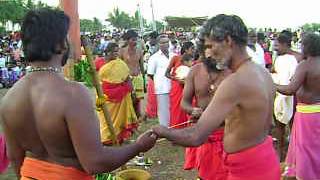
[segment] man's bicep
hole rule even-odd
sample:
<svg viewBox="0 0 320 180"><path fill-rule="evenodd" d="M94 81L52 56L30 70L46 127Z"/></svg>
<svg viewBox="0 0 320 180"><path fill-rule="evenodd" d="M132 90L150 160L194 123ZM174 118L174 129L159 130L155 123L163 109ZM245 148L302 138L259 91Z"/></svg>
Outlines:
<svg viewBox="0 0 320 180"><path fill-rule="evenodd" d="M5 136L6 145L8 152L9 158L13 160L19 159L20 157L24 157L25 153L24 149L20 146L15 137L13 132L11 132L9 128L5 125L2 125Z"/></svg>
<svg viewBox="0 0 320 180"><path fill-rule="evenodd" d="M84 166L88 165L91 159L99 153L99 148L102 146L100 141L99 122L95 114L94 109L94 105L90 96L88 90L83 87L77 88L73 93L75 97L70 97L69 103L66 112L66 121L74 148L81 163Z"/></svg>

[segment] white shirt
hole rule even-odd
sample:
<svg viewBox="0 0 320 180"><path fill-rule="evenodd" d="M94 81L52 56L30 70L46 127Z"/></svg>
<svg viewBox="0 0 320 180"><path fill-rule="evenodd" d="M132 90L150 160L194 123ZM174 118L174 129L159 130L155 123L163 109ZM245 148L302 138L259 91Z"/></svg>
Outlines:
<svg viewBox="0 0 320 180"><path fill-rule="evenodd" d="M286 55L282 55L278 56L276 60L274 65L276 73L272 75L274 82L281 85L288 85L290 82L290 80L294 74L297 66L298 64L296 59L294 55L284 54ZM279 93L277 93L274 104L274 113L277 120L285 124L289 124L288 123L291 119L293 115L293 111L294 101L292 96L286 96Z"/></svg>
<svg viewBox="0 0 320 180"><path fill-rule="evenodd" d="M298 64L297 60L296 60L295 56L287 54L278 56L275 61L274 66L277 76L277 83L281 85L288 85L290 82L291 77L294 75L296 68Z"/></svg>
<svg viewBox="0 0 320 180"><path fill-rule="evenodd" d="M165 75L167 68L170 62L170 60L163 54L161 50L159 50L149 58L148 65L147 74L149 74L154 76L153 78L155 86L155 94L166 94L170 92L171 86L171 81Z"/></svg>
<svg viewBox="0 0 320 180"><path fill-rule="evenodd" d="M247 45L247 51L249 55L252 59L252 61L259 65L263 67L265 67L264 52L263 48L257 43L256 42L255 47L256 51L254 51L249 47Z"/></svg>
<svg viewBox="0 0 320 180"><path fill-rule="evenodd" d="M6 60L5 57L0 57L0 68L4 68L6 64Z"/></svg>

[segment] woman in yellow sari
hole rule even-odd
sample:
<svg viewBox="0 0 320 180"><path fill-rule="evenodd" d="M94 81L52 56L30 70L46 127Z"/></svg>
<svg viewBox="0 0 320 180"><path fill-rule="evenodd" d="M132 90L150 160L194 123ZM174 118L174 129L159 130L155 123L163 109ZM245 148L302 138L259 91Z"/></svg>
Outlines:
<svg viewBox="0 0 320 180"><path fill-rule="evenodd" d="M107 106L110 113L117 138L120 143L131 136L133 130L137 128L137 118L134 110L132 101L131 97L132 87L131 83L129 79L129 69L125 62L118 58L119 53L119 49L118 44L114 43L109 43L105 51L106 57L106 64L102 66L98 69L99 73L99 76L105 97ZM106 121L104 117L103 112L98 110L97 112L100 122L100 130L102 142L105 144L112 144L110 133Z"/></svg>

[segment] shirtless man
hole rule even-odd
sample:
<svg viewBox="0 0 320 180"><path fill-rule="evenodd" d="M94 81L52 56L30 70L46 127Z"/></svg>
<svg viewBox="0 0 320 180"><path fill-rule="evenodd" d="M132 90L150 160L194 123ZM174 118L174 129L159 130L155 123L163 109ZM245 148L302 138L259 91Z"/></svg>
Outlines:
<svg viewBox="0 0 320 180"><path fill-rule="evenodd" d="M210 58L204 58L201 62L193 66L185 82L184 90L182 99L181 104L182 109L186 111L190 115L193 120L197 120L201 116L202 112L206 109L212 98L218 86L226 76L231 73L227 69L223 71L217 69L215 61ZM210 135L205 143L197 148L187 148L185 156L185 169L195 168L194 167L198 168L199 176L202 180L206 180L225 179L227 175L227 171L223 169L223 140L224 124L222 124L221 127ZM199 159L199 164L192 162L193 158L194 159ZM193 101L193 98L195 98L196 102L195 106L192 105ZM192 157L197 156L197 158Z"/></svg>
<svg viewBox="0 0 320 180"><path fill-rule="evenodd" d="M120 147L104 147L101 142L99 123L94 111L94 105L88 89L79 83L65 80L61 73L62 67L67 61L69 49L67 38L70 20L63 11L44 8L28 12L22 24L22 38L25 54L32 67L31 72L18 81L7 93L3 98L0 105L0 121L3 127L7 142L8 154L18 176L36 179L94 179L91 175L103 172L109 172L119 167L141 152L145 152L155 144L155 138L150 137L151 132L146 133L138 138L135 143Z"/></svg>
<svg viewBox="0 0 320 180"><path fill-rule="evenodd" d="M280 180L280 164L273 146L272 138L268 135L272 122L272 118L273 102L275 94L275 88L270 75L265 68L260 67L251 61L246 49L247 43L248 31L242 20L238 16L221 14L210 19L204 26L205 34L205 45L211 49L211 55L217 62L218 68L221 69L228 67L233 73L223 80L219 86L212 100L195 125L184 129L171 129L161 126L155 126L152 131L160 137L164 137L176 144L184 146L198 146L204 143L212 132L218 129L225 120L224 143L224 165L228 172L227 180L259 180L263 179L268 180Z"/></svg>
<svg viewBox="0 0 320 180"><path fill-rule="evenodd" d="M143 100L144 96L144 91L145 87L144 82L144 73L145 75L144 69L143 52L142 50L137 48L137 41L138 35L135 31L131 30L128 30L124 36L124 38L127 42L128 45L120 50L120 58L126 62L130 70L130 74L132 78L133 90L133 101L135 110L138 118L142 117L141 116L141 110L140 103L142 98Z"/></svg>
<svg viewBox="0 0 320 180"><path fill-rule="evenodd" d="M320 117L320 40L320 36L315 34L307 34L302 41L302 50L305 60L300 62L297 67L295 73L291 79L290 83L287 85L277 85L277 91L285 95L296 95L298 103L296 109L292 130L289 147L286 160L287 170L284 175L291 177L291 176L296 177L299 179L320 179L320 158L319 160L320 143L318 139L320 135L319 131L320 127L319 121Z"/></svg>

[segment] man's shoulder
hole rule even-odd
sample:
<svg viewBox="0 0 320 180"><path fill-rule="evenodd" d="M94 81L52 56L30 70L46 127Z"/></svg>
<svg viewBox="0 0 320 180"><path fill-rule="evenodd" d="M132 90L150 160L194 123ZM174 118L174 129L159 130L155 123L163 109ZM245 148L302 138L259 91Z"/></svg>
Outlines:
<svg viewBox="0 0 320 180"><path fill-rule="evenodd" d="M200 62L196 64L191 67L190 72L197 72L203 68L203 62Z"/></svg>
<svg viewBox="0 0 320 180"><path fill-rule="evenodd" d="M80 93L84 93L88 91L88 89L84 84L79 82L66 80L66 87L65 89L66 93L70 93L67 95L70 95Z"/></svg>

